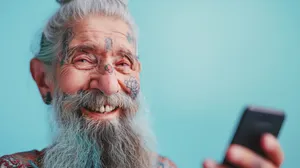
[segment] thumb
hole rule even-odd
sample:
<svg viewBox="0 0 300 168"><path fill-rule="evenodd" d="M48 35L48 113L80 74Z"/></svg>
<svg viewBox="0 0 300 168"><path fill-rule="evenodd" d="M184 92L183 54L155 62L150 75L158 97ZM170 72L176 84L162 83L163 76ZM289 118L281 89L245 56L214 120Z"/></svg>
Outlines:
<svg viewBox="0 0 300 168"><path fill-rule="evenodd" d="M225 166L218 165L217 162L214 161L210 159L206 159L203 163L203 168L225 168Z"/></svg>

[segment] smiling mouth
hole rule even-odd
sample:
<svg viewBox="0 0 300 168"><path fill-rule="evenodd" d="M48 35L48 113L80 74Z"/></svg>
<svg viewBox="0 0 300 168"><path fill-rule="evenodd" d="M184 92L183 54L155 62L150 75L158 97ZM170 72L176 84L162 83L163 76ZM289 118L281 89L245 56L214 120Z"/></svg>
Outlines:
<svg viewBox="0 0 300 168"><path fill-rule="evenodd" d="M86 116L93 119L97 120L102 119L110 119L114 118L119 115L118 114L120 110L118 109L121 109L117 106L103 105L105 106L98 107L95 109L94 109L90 107L85 107L81 109L82 113Z"/></svg>
<svg viewBox="0 0 300 168"><path fill-rule="evenodd" d="M116 111L116 109L120 108L118 106L104 105L103 106L94 108L87 107L83 107L90 112L103 114L108 113L110 113Z"/></svg>

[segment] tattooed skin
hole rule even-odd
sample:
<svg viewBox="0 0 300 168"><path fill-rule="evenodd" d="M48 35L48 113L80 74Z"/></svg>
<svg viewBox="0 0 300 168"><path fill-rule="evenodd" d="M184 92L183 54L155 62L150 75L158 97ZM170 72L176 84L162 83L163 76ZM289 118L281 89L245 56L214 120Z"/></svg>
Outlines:
<svg viewBox="0 0 300 168"><path fill-rule="evenodd" d="M106 38L105 41L105 47L106 51L108 51L112 49L112 43L113 43L111 38Z"/></svg>
<svg viewBox="0 0 300 168"><path fill-rule="evenodd" d="M134 99L137 97L140 90L140 86L137 80L135 79L137 78L131 77L127 80L125 80L125 84L126 86L130 91L131 97Z"/></svg>
<svg viewBox="0 0 300 168"><path fill-rule="evenodd" d="M128 42L131 44L133 43L133 39L132 35L128 32L126 36ZM134 58L138 60L139 60L139 56L137 55L136 54Z"/></svg>
<svg viewBox="0 0 300 168"><path fill-rule="evenodd" d="M127 39L130 44L132 43L133 39L130 33L127 33Z"/></svg>
<svg viewBox="0 0 300 168"><path fill-rule="evenodd" d="M114 73L113 72L113 67L109 64L108 64L104 66L105 71L106 71L110 74Z"/></svg>
<svg viewBox="0 0 300 168"><path fill-rule="evenodd" d="M46 96L44 96L44 101L47 105L51 104L52 100L52 97L50 92L47 92Z"/></svg>
<svg viewBox="0 0 300 168"><path fill-rule="evenodd" d="M69 51L69 45L73 38L74 38L74 34L72 28L67 28L66 31L63 36L63 40L62 55L61 64L62 66L65 62L66 58L72 54L73 53Z"/></svg>
<svg viewBox="0 0 300 168"><path fill-rule="evenodd" d="M139 59L139 55L136 55L135 57L138 61Z"/></svg>

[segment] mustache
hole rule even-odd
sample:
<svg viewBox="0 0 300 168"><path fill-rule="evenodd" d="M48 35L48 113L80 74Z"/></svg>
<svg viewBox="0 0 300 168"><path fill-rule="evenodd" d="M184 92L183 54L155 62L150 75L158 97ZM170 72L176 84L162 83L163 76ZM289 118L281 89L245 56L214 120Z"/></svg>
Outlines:
<svg viewBox="0 0 300 168"><path fill-rule="evenodd" d="M77 110L81 108L85 108L86 107L90 109L96 109L102 106L107 105L118 107L122 109L127 111L134 112L138 110L138 103L139 105L138 99L132 99L131 96L130 96L123 92L118 92L108 96L103 93L99 90L81 90L74 94L61 93L64 95L57 97L59 98L58 102L63 103L61 104L67 105L68 108L72 108L72 110Z"/></svg>

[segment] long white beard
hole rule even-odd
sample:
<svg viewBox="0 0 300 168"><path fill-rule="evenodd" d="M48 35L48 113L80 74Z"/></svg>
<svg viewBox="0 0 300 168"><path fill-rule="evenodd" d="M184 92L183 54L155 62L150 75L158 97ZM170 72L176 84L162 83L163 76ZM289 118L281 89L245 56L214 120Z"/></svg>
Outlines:
<svg viewBox="0 0 300 168"><path fill-rule="evenodd" d="M58 132L52 144L46 151L43 161L43 167L48 168L150 168L157 167L156 164L155 145L155 139L148 124L146 113L141 111L137 112L139 103L133 100L125 94L120 94L108 97L106 97L99 92L93 92L84 94L66 95L60 92L57 88L53 103L56 116L56 123L58 128ZM105 101L123 107L123 115L113 120L99 121L88 119L81 115L79 110L81 106L90 106L94 105L98 106L104 103Z"/></svg>

